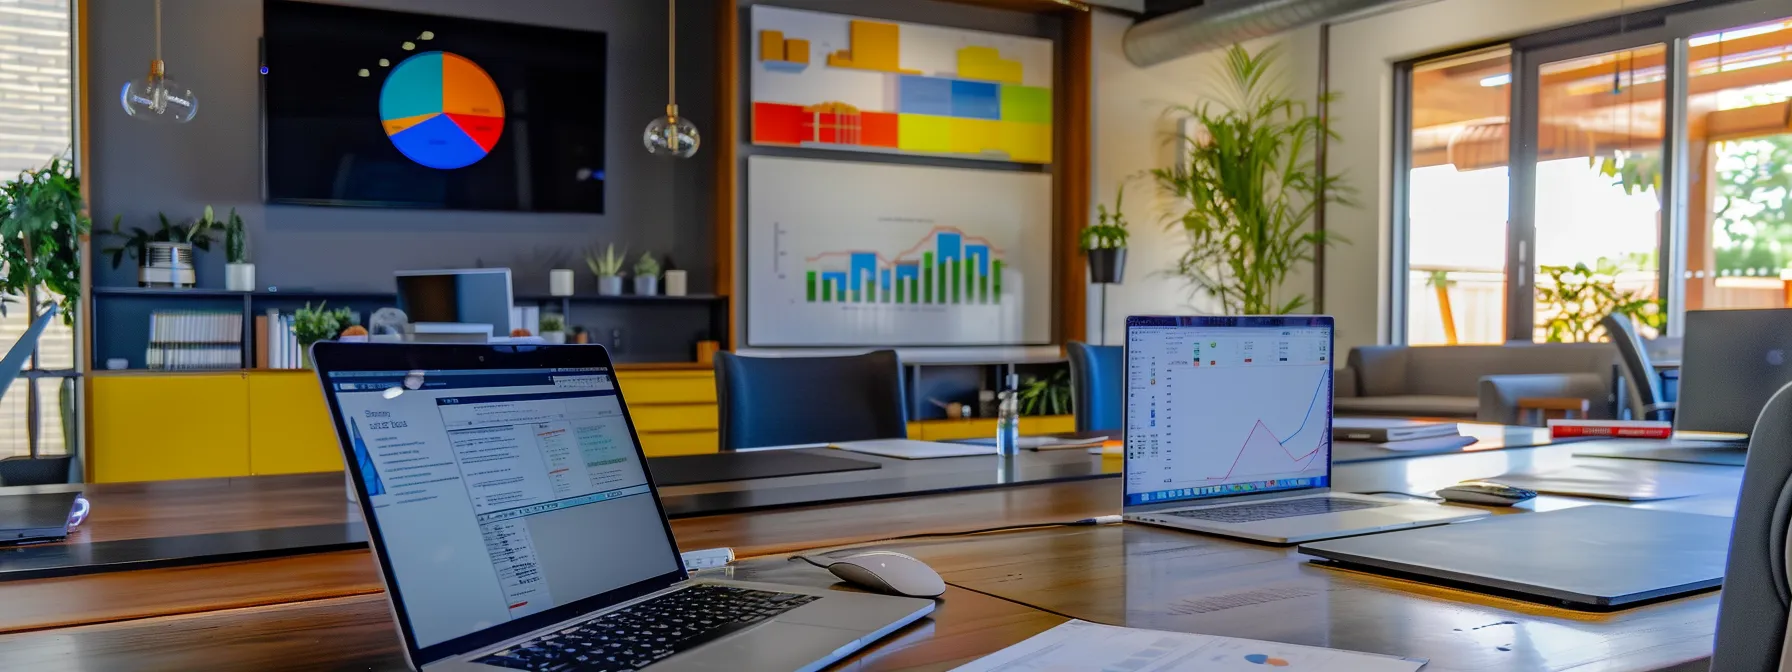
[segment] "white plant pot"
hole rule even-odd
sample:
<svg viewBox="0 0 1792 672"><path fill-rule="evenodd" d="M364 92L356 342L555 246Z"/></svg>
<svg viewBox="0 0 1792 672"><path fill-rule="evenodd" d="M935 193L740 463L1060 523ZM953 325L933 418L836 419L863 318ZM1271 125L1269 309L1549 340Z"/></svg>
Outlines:
<svg viewBox="0 0 1792 672"><path fill-rule="evenodd" d="M653 296L658 294L658 276L638 276L633 279L634 284L635 294L639 296Z"/></svg>
<svg viewBox="0 0 1792 672"><path fill-rule="evenodd" d="M255 286L255 265L251 263L227 263L226 268L226 290L231 291L246 292L253 291Z"/></svg>
<svg viewBox="0 0 1792 672"><path fill-rule="evenodd" d="M544 342L550 344L565 344L567 334L563 331L550 331L539 334Z"/></svg>
<svg viewBox="0 0 1792 672"><path fill-rule="evenodd" d="M623 284L621 276L611 275L598 277L598 291L601 296L618 296L623 294Z"/></svg>
<svg viewBox="0 0 1792 672"><path fill-rule="evenodd" d="M572 296L574 292L575 276L574 271L567 269L554 269L550 271L549 284L550 295L558 297L565 296Z"/></svg>
<svg viewBox="0 0 1792 672"><path fill-rule="evenodd" d="M686 296L688 289L688 273L684 270L669 270L664 272L664 282L665 296Z"/></svg>

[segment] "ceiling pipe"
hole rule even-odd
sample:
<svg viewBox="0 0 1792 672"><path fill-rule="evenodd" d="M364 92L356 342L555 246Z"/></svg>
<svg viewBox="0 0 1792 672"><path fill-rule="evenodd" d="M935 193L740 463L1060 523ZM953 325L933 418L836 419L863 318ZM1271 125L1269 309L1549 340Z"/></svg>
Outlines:
<svg viewBox="0 0 1792 672"><path fill-rule="evenodd" d="M1137 66L1146 67L1178 58L1320 22L1335 22L1403 8L1436 0L1209 0L1200 6L1137 23L1126 31L1123 46L1128 59Z"/></svg>

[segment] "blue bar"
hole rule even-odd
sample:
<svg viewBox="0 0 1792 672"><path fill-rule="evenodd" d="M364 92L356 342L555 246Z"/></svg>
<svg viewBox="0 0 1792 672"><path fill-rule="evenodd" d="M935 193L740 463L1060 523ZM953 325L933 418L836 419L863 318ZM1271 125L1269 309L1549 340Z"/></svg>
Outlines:
<svg viewBox="0 0 1792 672"><path fill-rule="evenodd" d="M965 257L977 261L977 274L980 276L988 276L989 272L989 249L987 245L965 245Z"/></svg>
<svg viewBox="0 0 1792 672"><path fill-rule="evenodd" d="M859 292L865 276L876 277L876 267L877 259L875 253L867 252L853 252L850 257L850 289L854 292Z"/></svg>
<svg viewBox="0 0 1792 672"><path fill-rule="evenodd" d="M961 247L962 239L962 234L941 232L937 236L937 263L942 267L946 266L949 260L963 260Z"/></svg>
<svg viewBox="0 0 1792 672"><path fill-rule="evenodd" d="M881 276L880 281L880 287L886 292L890 292L892 285L892 272L888 269L884 269L880 271Z"/></svg>
<svg viewBox="0 0 1792 672"><path fill-rule="evenodd" d="M908 263L898 264L895 268L895 277L898 281L905 279L919 279L919 267L918 263L912 262Z"/></svg>
<svg viewBox="0 0 1792 672"><path fill-rule="evenodd" d="M847 288L847 273L844 271L826 271L821 274L823 282L833 282L835 289L833 298L836 302L845 300L843 296Z"/></svg>

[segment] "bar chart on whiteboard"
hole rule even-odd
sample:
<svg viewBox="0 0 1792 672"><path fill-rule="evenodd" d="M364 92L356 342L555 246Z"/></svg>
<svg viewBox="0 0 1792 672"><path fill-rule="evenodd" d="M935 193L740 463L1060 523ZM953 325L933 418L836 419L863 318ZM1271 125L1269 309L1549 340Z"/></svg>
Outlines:
<svg viewBox="0 0 1792 672"><path fill-rule="evenodd" d="M1049 341L1051 212L1049 174L1027 172L972 170L753 156L749 161L748 249L748 344L758 346L945 345L1012 345Z"/></svg>

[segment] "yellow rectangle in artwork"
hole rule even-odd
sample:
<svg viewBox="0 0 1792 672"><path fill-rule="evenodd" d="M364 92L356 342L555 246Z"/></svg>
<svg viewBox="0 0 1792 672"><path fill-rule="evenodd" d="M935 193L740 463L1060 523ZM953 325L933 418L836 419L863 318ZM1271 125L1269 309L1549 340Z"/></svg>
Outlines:
<svg viewBox="0 0 1792 672"><path fill-rule="evenodd" d="M978 154L988 151L1006 151L1003 141L1003 134L1000 121L981 119L951 118L951 153Z"/></svg>
<svg viewBox="0 0 1792 672"><path fill-rule="evenodd" d="M921 152L946 153L952 151L952 118L931 115L909 114L899 114L898 119L898 148L904 151Z"/></svg>
<svg viewBox="0 0 1792 672"><path fill-rule="evenodd" d="M1052 125L1016 122L994 122L1000 124L1001 145L1012 161L1032 163L1050 163L1052 159Z"/></svg>
<svg viewBox="0 0 1792 672"><path fill-rule="evenodd" d="M1023 67L1019 61L1002 59L997 49L990 47L971 46L958 50L958 76L963 78L1019 84L1022 80Z"/></svg>
<svg viewBox="0 0 1792 672"><path fill-rule="evenodd" d="M900 71L899 54L900 29L898 25L880 22L855 20L850 22L851 56L853 67L890 72Z"/></svg>
<svg viewBox="0 0 1792 672"><path fill-rule="evenodd" d="M782 32L774 30L761 30L760 35L759 60L764 61L783 61L786 49L785 40Z"/></svg>
<svg viewBox="0 0 1792 672"><path fill-rule="evenodd" d="M784 59L789 62L802 64L806 65L810 63L810 42L806 39L785 39L784 44Z"/></svg>

